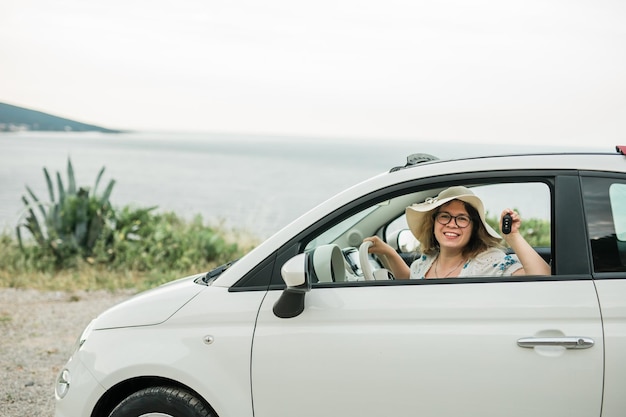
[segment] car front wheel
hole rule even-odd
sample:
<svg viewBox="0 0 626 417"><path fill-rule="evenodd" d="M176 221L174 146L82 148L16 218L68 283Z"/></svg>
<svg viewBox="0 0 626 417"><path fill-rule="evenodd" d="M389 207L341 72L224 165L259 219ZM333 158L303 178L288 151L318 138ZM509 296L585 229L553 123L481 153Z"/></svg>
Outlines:
<svg viewBox="0 0 626 417"><path fill-rule="evenodd" d="M205 404L190 393L179 388L159 386L147 388L136 392L126 398L114 408L108 417L188 417L212 417L216 416L212 412Z"/></svg>

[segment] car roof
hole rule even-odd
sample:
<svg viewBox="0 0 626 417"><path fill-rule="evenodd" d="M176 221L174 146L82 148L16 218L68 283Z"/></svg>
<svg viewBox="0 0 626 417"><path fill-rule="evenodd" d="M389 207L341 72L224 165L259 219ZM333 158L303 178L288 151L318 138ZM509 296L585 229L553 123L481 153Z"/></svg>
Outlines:
<svg viewBox="0 0 626 417"><path fill-rule="evenodd" d="M409 154L406 158L406 164L392 167L388 172L393 172L404 169L411 168L428 163L437 163L455 161L460 161L476 159L488 159L512 157L516 157L543 156L547 155L552 156L562 156L571 157L577 155L626 155L626 146L616 145L614 152L604 151L579 151L567 150L560 152L551 151L547 152L513 153L486 154L478 156L451 158L440 158L434 155L426 153L417 153Z"/></svg>

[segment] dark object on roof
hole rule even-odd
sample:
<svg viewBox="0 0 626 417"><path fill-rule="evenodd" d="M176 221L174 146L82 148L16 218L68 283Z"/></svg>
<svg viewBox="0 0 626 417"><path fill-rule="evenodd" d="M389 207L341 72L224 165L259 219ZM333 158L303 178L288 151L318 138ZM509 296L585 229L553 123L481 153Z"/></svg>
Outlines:
<svg viewBox="0 0 626 417"><path fill-rule="evenodd" d="M422 153L416 153L408 156L406 165L402 166L395 167L390 170L390 172L398 171L398 170L417 165L421 163L435 161L440 159L430 154Z"/></svg>

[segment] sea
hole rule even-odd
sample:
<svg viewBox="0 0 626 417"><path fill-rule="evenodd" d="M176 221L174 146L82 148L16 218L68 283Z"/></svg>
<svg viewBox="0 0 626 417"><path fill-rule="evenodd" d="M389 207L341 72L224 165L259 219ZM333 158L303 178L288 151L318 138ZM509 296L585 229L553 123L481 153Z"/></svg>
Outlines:
<svg viewBox="0 0 626 417"><path fill-rule="evenodd" d="M67 187L67 164L71 160L77 185L93 189L98 172L104 167L105 171L97 192L101 193L110 180L116 180L110 200L115 207L130 206L139 208L152 207L161 211L172 211L187 220L200 215L206 223L244 231L263 240L315 206L337 193L357 183L395 167L404 165L410 153L429 153L442 159L528 151L563 150L559 148L460 143L419 140L300 137L222 133L157 132L134 132L117 134L64 132L0 132L0 230L11 234L26 216L22 196L27 196L27 186L44 202L50 201L43 171L45 166L55 183L57 172Z"/></svg>

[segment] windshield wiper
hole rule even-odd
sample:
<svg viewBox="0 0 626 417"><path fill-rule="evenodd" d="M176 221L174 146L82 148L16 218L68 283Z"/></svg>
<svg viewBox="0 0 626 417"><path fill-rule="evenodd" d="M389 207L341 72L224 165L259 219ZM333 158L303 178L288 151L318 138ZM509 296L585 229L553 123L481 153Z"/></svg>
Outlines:
<svg viewBox="0 0 626 417"><path fill-rule="evenodd" d="M219 266L211 270L204 275L201 280L204 284L209 285L220 275L237 261L238 259Z"/></svg>

